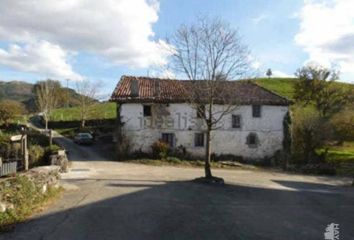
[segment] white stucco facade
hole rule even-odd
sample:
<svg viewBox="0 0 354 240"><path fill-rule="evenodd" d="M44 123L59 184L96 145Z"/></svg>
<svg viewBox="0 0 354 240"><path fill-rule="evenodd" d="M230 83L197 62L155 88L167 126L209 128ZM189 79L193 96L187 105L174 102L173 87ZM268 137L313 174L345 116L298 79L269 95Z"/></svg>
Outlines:
<svg viewBox="0 0 354 240"><path fill-rule="evenodd" d="M195 134L204 132L203 120L198 118L195 108L185 103L157 104L125 103L120 106L120 114L123 124L123 131L125 135L130 141L132 147L131 150L136 151L150 152L152 144L159 139L161 139L163 133L171 133L174 137L174 141L173 145L177 147L181 145L191 154L195 156L203 156L205 152L205 145L202 147L195 147ZM273 156L276 151L282 149L283 131L283 119L288 110L288 106L261 105L261 117L257 118L252 116L252 105L243 105L236 108L230 113L224 116L218 125L219 129L212 131L212 152L218 154L230 154L244 157L242 158L255 160ZM239 115L241 118L241 124L240 128L232 128L232 115ZM247 138L251 133L257 135L257 144L252 146L247 143ZM151 116L144 116L144 105L151 105ZM220 112L224 107L219 105L215 107L214 112Z"/></svg>

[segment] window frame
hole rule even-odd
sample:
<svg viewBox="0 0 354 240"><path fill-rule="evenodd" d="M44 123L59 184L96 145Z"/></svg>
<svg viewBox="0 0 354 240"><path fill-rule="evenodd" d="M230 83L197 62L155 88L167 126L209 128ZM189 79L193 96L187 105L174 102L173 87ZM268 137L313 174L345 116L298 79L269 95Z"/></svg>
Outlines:
<svg viewBox="0 0 354 240"><path fill-rule="evenodd" d="M143 105L143 116L146 117L151 117L152 115L152 106L150 105ZM149 109L147 112L146 109ZM147 113L148 111L148 115Z"/></svg>
<svg viewBox="0 0 354 240"><path fill-rule="evenodd" d="M201 132L196 132L198 133L194 133L194 147L205 147L205 133ZM200 144L200 141L199 137L202 136L202 144Z"/></svg>
<svg viewBox="0 0 354 240"><path fill-rule="evenodd" d="M241 115L237 114L233 114L231 117L231 127L234 129L241 129L241 125L242 125L241 121L242 121ZM238 118L238 123L236 126L235 123L234 119L237 118Z"/></svg>
<svg viewBox="0 0 354 240"><path fill-rule="evenodd" d="M168 144L169 147L172 148L175 146L175 134L170 132L165 132L161 133L161 140L167 144ZM167 142L166 139L163 137L165 136L169 136L172 138L167 137ZM170 139L171 141L171 142L169 141Z"/></svg>
<svg viewBox="0 0 354 240"><path fill-rule="evenodd" d="M197 106L196 112L196 116L199 120L200 119L204 118L205 114L205 109L206 109L204 104L201 104Z"/></svg>
<svg viewBox="0 0 354 240"><path fill-rule="evenodd" d="M261 118L262 116L262 105L256 104L254 105L252 105L252 117L255 118Z"/></svg>
<svg viewBox="0 0 354 240"><path fill-rule="evenodd" d="M257 148L259 144L259 139L257 133L253 132L252 132L248 134L246 140L246 144L251 148ZM255 140L251 142L250 140L253 139Z"/></svg>

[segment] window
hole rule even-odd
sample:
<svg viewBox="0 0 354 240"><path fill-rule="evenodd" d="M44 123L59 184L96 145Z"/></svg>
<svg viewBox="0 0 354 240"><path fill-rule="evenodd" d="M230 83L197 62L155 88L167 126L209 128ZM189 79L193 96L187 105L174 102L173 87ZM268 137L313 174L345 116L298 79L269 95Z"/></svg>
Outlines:
<svg viewBox="0 0 354 240"><path fill-rule="evenodd" d="M195 133L195 140L194 138L195 142L195 147L203 147L204 145L204 133Z"/></svg>
<svg viewBox="0 0 354 240"><path fill-rule="evenodd" d="M255 133L250 133L247 137L247 142L246 142L249 147L257 147L259 141L258 140L257 134Z"/></svg>
<svg viewBox="0 0 354 240"><path fill-rule="evenodd" d="M197 118L203 118L204 117L205 109L205 105L199 105L197 108Z"/></svg>
<svg viewBox="0 0 354 240"><path fill-rule="evenodd" d="M168 144L170 146L168 147L173 147L174 145L174 134L172 133L162 133L162 141Z"/></svg>
<svg viewBox="0 0 354 240"><path fill-rule="evenodd" d="M232 115L232 128L241 128L241 116L239 115Z"/></svg>
<svg viewBox="0 0 354 240"><path fill-rule="evenodd" d="M260 118L261 116L261 105L253 105L252 108L252 116L255 118Z"/></svg>
<svg viewBox="0 0 354 240"><path fill-rule="evenodd" d="M144 105L143 108L143 116L146 117L151 116L151 106L149 105Z"/></svg>

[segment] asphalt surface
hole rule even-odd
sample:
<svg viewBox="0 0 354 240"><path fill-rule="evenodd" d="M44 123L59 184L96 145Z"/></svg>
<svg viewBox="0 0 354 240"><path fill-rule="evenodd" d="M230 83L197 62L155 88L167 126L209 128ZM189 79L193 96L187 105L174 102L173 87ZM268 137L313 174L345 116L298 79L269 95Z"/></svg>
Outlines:
<svg viewBox="0 0 354 240"><path fill-rule="evenodd" d="M59 142L68 149L72 166L70 172L62 176L63 186L67 189L59 200L27 222L17 226L13 232L0 235L0 239L34 239L67 240L142 239L146 240L169 239L268 239L284 240L299 239L323 239L326 226L332 222L340 225L340 239L354 239L354 188L348 187L350 179L340 178L294 175L273 172L241 170L214 170L214 175L222 177L226 180L227 186L207 186L191 182L190 180L203 174L202 169L169 167L157 167L108 161L96 148L75 145L71 140L60 138Z"/></svg>

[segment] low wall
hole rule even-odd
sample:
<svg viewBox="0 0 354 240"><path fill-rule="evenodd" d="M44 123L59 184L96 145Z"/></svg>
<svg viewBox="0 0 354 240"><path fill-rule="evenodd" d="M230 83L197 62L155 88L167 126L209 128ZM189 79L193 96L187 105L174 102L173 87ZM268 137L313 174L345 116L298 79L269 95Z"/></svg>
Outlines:
<svg viewBox="0 0 354 240"><path fill-rule="evenodd" d="M0 213L4 212L8 209L16 208L13 203L19 200L17 199L13 199L13 196L8 192L13 192L22 187L16 179L24 177L28 179L33 185L34 192L32 193L35 195L43 195L47 193L49 187L59 187L60 173L59 175L60 167L58 166L44 166L38 167L32 169L27 172L18 174L16 177L12 177L0 179Z"/></svg>

